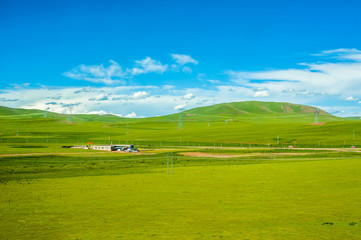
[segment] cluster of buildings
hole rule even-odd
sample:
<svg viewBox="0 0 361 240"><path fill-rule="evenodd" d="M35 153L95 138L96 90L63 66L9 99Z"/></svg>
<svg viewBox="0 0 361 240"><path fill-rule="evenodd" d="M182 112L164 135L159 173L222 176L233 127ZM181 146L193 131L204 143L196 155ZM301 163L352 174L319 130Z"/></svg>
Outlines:
<svg viewBox="0 0 361 240"><path fill-rule="evenodd" d="M134 147L134 145L94 145L93 143L89 143L86 145L81 145L67 146L63 146L63 148L74 148L89 149L107 151L113 151L132 152L139 152L139 149Z"/></svg>

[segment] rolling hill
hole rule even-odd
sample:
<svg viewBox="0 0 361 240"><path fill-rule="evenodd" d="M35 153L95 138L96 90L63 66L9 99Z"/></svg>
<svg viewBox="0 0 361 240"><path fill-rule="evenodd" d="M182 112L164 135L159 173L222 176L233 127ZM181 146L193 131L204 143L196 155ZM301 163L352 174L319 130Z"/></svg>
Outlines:
<svg viewBox="0 0 361 240"><path fill-rule="evenodd" d="M57 143L84 144L90 141L103 144L108 144L114 141L118 143L131 141L138 145L163 146L167 144L171 146L188 144L197 145L222 145L239 146L243 143L252 144L291 144L296 142L305 145L311 144L321 146L327 144L331 145L335 144L339 146L361 144L361 124L360 120L336 117L324 111L320 111L319 120L320 124L314 125L315 118L313 107L288 103L268 102L233 102L191 109L182 112L185 127L179 130L178 125L180 113L157 117L143 118L123 118L112 115L99 115L73 114L71 122L67 120L70 116L56 113L48 113L47 118L44 118L44 112L40 110L16 109L0 107L0 142L7 143Z"/></svg>
<svg viewBox="0 0 361 240"><path fill-rule="evenodd" d="M226 103L218 104L210 106L191 109L184 113L193 114L218 115L225 116L235 116L252 115L256 116L261 115L284 114L313 114L314 110L314 107L283 102L266 102L250 101L245 102L238 102ZM324 111L320 111L322 115L331 115Z"/></svg>
<svg viewBox="0 0 361 240"><path fill-rule="evenodd" d="M239 102L223 103L209 106L190 109L183 112L183 119L191 121L225 121L223 120L254 122L257 121L268 122L295 122L312 123L314 120L314 107L283 102L269 102L247 101L245 102ZM342 120L342 118L331 115L325 111L321 110L319 116L321 121L325 122ZM175 121L179 119L179 113L155 118L150 118L153 120L171 120Z"/></svg>
<svg viewBox="0 0 361 240"><path fill-rule="evenodd" d="M185 121L222 121L226 120L241 121L258 121L262 118L262 121L273 122L281 121L284 122L290 121L291 122L314 122L314 107L283 102L269 102L247 101L245 102L238 102L224 103L208 106L195 108L183 111L183 117ZM155 117L132 119L124 118L109 114L105 115L89 114L72 114L72 122L103 122L114 123L128 121L126 122L151 121L178 121L179 117L179 113L172 114L163 116ZM0 106L0 118L12 118L16 119L37 118L44 118L44 110L11 108ZM341 120L342 118L337 117L330 114L325 111L321 110L320 115L320 120L325 122ZM51 112L47 112L47 118L65 120L69 119L69 114L62 114Z"/></svg>
<svg viewBox="0 0 361 240"><path fill-rule="evenodd" d="M17 119L45 118L45 111L43 110L32 109L12 108L0 106L0 118ZM92 114L73 114L71 117L73 122L90 122L94 121L105 122L117 122L123 118L114 115L108 114L104 115ZM61 114L53 112L47 112L47 118L51 119L68 120L70 116L69 114Z"/></svg>

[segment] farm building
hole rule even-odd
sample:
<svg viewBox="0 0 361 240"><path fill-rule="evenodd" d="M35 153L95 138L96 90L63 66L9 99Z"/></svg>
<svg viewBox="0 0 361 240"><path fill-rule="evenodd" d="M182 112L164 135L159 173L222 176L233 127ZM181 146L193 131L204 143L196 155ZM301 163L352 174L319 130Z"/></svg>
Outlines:
<svg viewBox="0 0 361 240"><path fill-rule="evenodd" d="M94 145L93 144L92 149L96 150L111 151L120 151L133 152L137 152L140 151L136 148L134 148L134 145Z"/></svg>
<svg viewBox="0 0 361 240"><path fill-rule="evenodd" d="M93 144L92 149L96 150L111 151L116 151L116 148L114 146L110 145L94 145Z"/></svg>
<svg viewBox="0 0 361 240"><path fill-rule="evenodd" d="M118 151L135 150L134 149L134 145L114 145L115 149Z"/></svg>

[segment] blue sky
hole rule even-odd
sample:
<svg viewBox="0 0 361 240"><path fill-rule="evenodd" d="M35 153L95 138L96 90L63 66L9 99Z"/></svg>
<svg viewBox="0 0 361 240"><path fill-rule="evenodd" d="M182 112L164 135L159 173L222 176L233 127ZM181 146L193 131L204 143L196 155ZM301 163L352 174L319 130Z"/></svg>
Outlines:
<svg viewBox="0 0 361 240"><path fill-rule="evenodd" d="M361 29L360 1L208 1L34 1L0 0L0 105L12 107L34 108L66 113L69 106L74 106L74 113L110 113L129 117L152 116L174 113L179 106L190 108L224 102L252 100L263 101L283 101L316 106L337 115L344 116L361 115Z"/></svg>

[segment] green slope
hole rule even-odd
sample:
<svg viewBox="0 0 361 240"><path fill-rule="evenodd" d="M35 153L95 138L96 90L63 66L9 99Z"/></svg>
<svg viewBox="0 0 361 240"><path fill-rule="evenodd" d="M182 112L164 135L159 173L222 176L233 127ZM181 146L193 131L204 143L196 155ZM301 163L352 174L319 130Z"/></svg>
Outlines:
<svg viewBox="0 0 361 240"><path fill-rule="evenodd" d="M177 145L221 145L230 144L237 146L243 144L295 144L309 144L321 146L334 144L340 146L361 144L361 121L336 117L321 110L319 118L320 125L313 125L314 120L313 107L286 103L240 102L238 103L227 103L187 110L182 114L184 121L184 129L178 129L179 113L160 117L133 119L122 118L111 115L89 115L81 114L72 116L72 122L67 121L68 116L54 113L48 113L48 118L44 118L42 110L32 110L1 108L0 113L12 113L0 116L0 144L16 142L23 143L61 143L80 144L88 142L94 142L103 144L113 142L132 142L136 144L153 145Z"/></svg>
<svg viewBox="0 0 361 240"><path fill-rule="evenodd" d="M9 108L9 107L0 106L0 118L17 119L41 118L44 118L45 111L41 110L33 109ZM105 115L89 114L73 114L71 118L73 122L92 122L96 121L101 122L118 122L123 118L113 115L109 114ZM70 118L70 115L66 114L61 114L53 112L47 112L47 118L51 119L66 120Z"/></svg>
<svg viewBox="0 0 361 240"><path fill-rule="evenodd" d="M288 103L282 102L266 102L250 101L245 102L240 102L224 103L211 106L207 107L203 107L192 109L185 112L191 114L219 115L226 116L232 116L255 115L261 115L284 114L313 114L315 108L308 106ZM329 115L327 112L323 111L319 114Z"/></svg>
<svg viewBox="0 0 361 240"><path fill-rule="evenodd" d="M258 122L260 121L265 122L290 122L311 123L315 121L314 111L315 107L282 102L266 102L248 101L246 102L239 102L225 103L209 106L190 109L183 112L183 117L185 121L222 121L226 120L233 121ZM322 110L319 115L320 122L326 122L342 120L341 118L334 116ZM166 120L171 121L171 120L175 121L179 119L179 114L174 114L170 115L154 118L152 120L157 121Z"/></svg>
<svg viewBox="0 0 361 240"><path fill-rule="evenodd" d="M3 117L23 118L33 118L40 117L44 116L44 111L35 109L26 109L16 108L12 108L1 106L0 107L0 116Z"/></svg>
<svg viewBox="0 0 361 240"><path fill-rule="evenodd" d="M295 122L296 121L302 122L307 121L313 121L314 115L314 107L289 103L275 102L265 102L249 101L247 102L239 102L225 103L209 106L190 109L183 112L183 116L185 120L200 121L222 121L228 119L249 121L253 119L260 118L267 121L279 121L283 118L282 122L287 121ZM127 119L112 115L80 114L75 114L71 117L73 122L87 122L91 121L108 122L137 121L174 121L179 119L179 113L164 116L138 119ZM44 111L31 109L19 109L3 107L0 106L0 117L21 118L44 118ZM320 115L324 121L333 121L341 119L321 110ZM67 114L61 114L49 112L47 118L64 119L70 118Z"/></svg>

